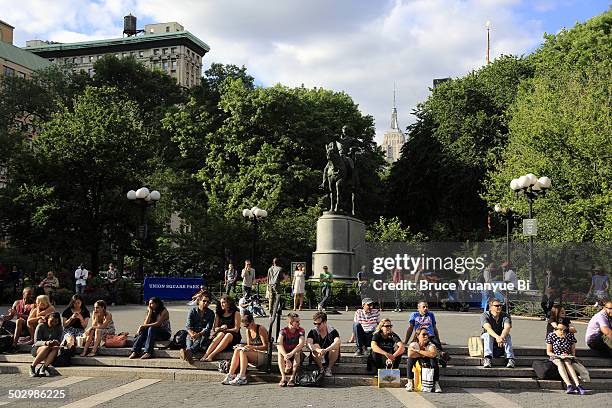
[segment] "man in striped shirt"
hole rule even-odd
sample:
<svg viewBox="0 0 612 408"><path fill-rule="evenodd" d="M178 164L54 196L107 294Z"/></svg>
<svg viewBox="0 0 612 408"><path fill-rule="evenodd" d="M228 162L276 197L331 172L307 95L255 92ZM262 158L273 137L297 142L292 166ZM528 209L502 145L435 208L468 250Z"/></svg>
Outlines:
<svg viewBox="0 0 612 408"><path fill-rule="evenodd" d="M355 313L354 317L353 330L356 341L356 349L355 356L362 356L364 353L364 349L370 345L373 334L380 320L380 313L378 309L372 309L373 301L369 298L364 298L362 301L362 309L358 309Z"/></svg>

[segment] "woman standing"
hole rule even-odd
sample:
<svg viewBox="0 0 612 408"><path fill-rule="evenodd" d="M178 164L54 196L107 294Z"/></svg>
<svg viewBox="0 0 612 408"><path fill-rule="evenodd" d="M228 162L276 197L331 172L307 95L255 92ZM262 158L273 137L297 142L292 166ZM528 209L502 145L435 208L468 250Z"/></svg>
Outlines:
<svg viewBox="0 0 612 408"><path fill-rule="evenodd" d="M557 324L555 330L547 335L546 339L547 347L547 354L552 362L556 365L561 376L567 387L566 394L577 393L581 395L586 394L586 391L581 385L577 374L572 364L575 359L576 340L573 334L568 332L569 327L564 325L562 322Z"/></svg>
<svg viewBox="0 0 612 408"><path fill-rule="evenodd" d="M434 392L438 393L443 392L439 384L439 367L437 361L437 355L438 351L435 345L429 341L429 334L426 328L420 328L416 330L415 341L408 346L408 368L408 382L406 386L406 391L413 391L414 383L413 384L414 374L412 370L418 360L422 368L425 364L430 366L434 371Z"/></svg>
<svg viewBox="0 0 612 408"><path fill-rule="evenodd" d="M35 358L32 364L29 368L29 373L30 377L45 376L50 376L47 366L51 365L57 355L62 337L62 327L59 312L54 312L46 316L43 322L38 325L35 331L34 342L31 353ZM36 366L42 362L43 364L36 371Z"/></svg>
<svg viewBox="0 0 612 408"><path fill-rule="evenodd" d="M237 308L227 295L223 295L220 300L219 304L216 309L215 322L213 332L214 339L212 341L201 361L212 362L216 355L223 351L228 351L241 342L240 325L241 317Z"/></svg>
<svg viewBox="0 0 612 408"><path fill-rule="evenodd" d="M88 324L90 316L90 313L86 307L80 295L74 294L69 304L62 314L64 330L64 338L67 348L72 348L76 346L76 338L83 335Z"/></svg>
<svg viewBox="0 0 612 408"><path fill-rule="evenodd" d="M294 296L294 304L293 311L302 310L303 303L305 290L305 276L304 265L300 264L297 269L294 273L292 285ZM298 305L298 300L299 302L299 308Z"/></svg>
<svg viewBox="0 0 612 408"><path fill-rule="evenodd" d="M383 369L389 366L396 369L399 368L402 356L405 350L405 347L398 335L392 331L393 325L390 319L386 318L380 321L372 337L371 346L373 363L376 368Z"/></svg>
<svg viewBox="0 0 612 408"><path fill-rule="evenodd" d="M96 355L101 342L106 335L111 335L115 334L115 328L111 313L107 311L107 305L103 300L99 300L94 303L94 312L91 327L85 331L86 340L81 355L83 357L87 356L92 357ZM90 353L88 355L88 350L92 343L94 344Z"/></svg>
<svg viewBox="0 0 612 408"><path fill-rule="evenodd" d="M129 358L134 359L139 357L144 347L145 353L139 358L146 359L153 357L155 342L169 340L172 334L169 317L169 313L161 299L152 296L149 300L147 308L147 314L142 325L138 329L137 335L132 348L132 352Z"/></svg>
<svg viewBox="0 0 612 408"><path fill-rule="evenodd" d="M267 330L261 325L255 324L253 315L247 312L242 319L242 323L246 329L247 339L246 345L235 345L228 374L222 382L225 385L229 384L234 385L246 385L247 381L246 374L249 362L257 367L263 366L267 360L268 343L269 339ZM240 368L240 373L236 377L236 371Z"/></svg>
<svg viewBox="0 0 612 408"><path fill-rule="evenodd" d="M27 322L28 328L30 332L34 332L39 323L43 323L46 319L49 314L55 312L55 309L53 305L51 305L48 295L41 295L36 298L36 304L34 308L32 308L28 317Z"/></svg>

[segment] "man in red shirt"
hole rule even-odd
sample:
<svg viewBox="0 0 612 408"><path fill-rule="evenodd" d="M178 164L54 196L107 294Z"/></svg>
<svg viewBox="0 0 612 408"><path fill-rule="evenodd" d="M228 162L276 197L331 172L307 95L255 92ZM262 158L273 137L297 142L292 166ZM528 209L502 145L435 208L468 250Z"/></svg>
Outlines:
<svg viewBox="0 0 612 408"><path fill-rule="evenodd" d="M34 336L34 331L27 326L27 319L30 312L35 303L34 300L34 292L32 288L27 287L23 289L22 299L15 301L10 309L9 309L7 314L0 316L3 320L2 327L12 333L13 333L13 346L17 344L19 337L27 336L28 334L33 340ZM13 318L17 318L15 322L12 321Z"/></svg>

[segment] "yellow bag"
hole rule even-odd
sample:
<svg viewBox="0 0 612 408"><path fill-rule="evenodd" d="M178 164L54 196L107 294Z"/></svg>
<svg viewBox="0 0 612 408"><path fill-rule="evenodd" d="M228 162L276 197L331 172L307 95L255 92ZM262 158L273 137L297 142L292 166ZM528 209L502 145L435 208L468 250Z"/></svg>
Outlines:
<svg viewBox="0 0 612 408"><path fill-rule="evenodd" d="M482 338L479 336L472 336L468 338L468 345L469 355L472 357L484 357L484 346Z"/></svg>
<svg viewBox="0 0 612 408"><path fill-rule="evenodd" d="M412 370L414 374L413 385L413 391L418 391L419 393L422 389L421 378L421 369L420 362L417 361L414 365Z"/></svg>

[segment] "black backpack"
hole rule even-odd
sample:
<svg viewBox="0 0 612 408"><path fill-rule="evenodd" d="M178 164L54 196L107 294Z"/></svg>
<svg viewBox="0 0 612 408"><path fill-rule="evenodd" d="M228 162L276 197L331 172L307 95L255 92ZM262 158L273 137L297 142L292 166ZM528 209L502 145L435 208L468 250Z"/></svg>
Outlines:
<svg viewBox="0 0 612 408"><path fill-rule="evenodd" d="M562 379L560 375L557 367L552 361L548 360L541 361L534 361L532 365L535 375L539 380L554 380L561 381Z"/></svg>
<svg viewBox="0 0 612 408"><path fill-rule="evenodd" d="M13 336L9 334L0 334L0 353L4 353L11 350L13 347Z"/></svg>
<svg viewBox="0 0 612 408"><path fill-rule="evenodd" d="M66 367L71 365L71 359L75 352L75 348L67 348L63 346L59 348L58 353L55 358L52 364L55 367Z"/></svg>
<svg viewBox="0 0 612 408"><path fill-rule="evenodd" d="M317 365L302 365L299 369L296 380L296 384L301 386L310 387L322 387L324 379L324 372L320 371Z"/></svg>
<svg viewBox="0 0 612 408"><path fill-rule="evenodd" d="M187 347L186 342L188 331L183 329L176 332L172 338L169 344L163 349L178 350L183 349Z"/></svg>

